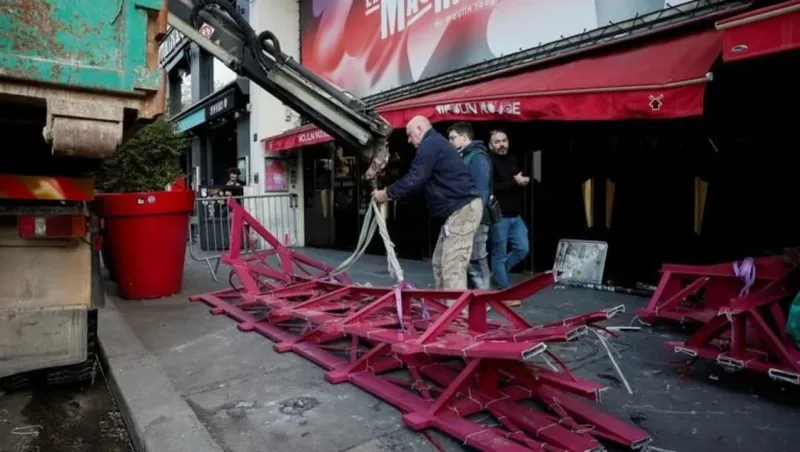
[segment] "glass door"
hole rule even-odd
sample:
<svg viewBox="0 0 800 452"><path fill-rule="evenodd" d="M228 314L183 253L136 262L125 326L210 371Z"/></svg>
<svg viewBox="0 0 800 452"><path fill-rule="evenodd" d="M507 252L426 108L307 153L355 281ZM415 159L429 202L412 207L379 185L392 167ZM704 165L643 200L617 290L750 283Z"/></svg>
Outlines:
<svg viewBox="0 0 800 452"><path fill-rule="evenodd" d="M337 145L333 152L333 192L332 209L335 227L334 242L334 248L350 252L354 251L357 245L360 229L358 194L360 182L356 154Z"/></svg>
<svg viewBox="0 0 800 452"><path fill-rule="evenodd" d="M333 156L332 151L321 146L312 146L303 149L304 192L305 238L306 247L330 248L334 246L335 228L333 212Z"/></svg>

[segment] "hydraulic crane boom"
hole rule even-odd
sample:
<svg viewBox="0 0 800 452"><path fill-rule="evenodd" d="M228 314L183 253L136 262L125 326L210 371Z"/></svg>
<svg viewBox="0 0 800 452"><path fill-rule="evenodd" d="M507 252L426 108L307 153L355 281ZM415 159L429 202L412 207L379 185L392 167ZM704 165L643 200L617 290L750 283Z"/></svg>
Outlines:
<svg viewBox="0 0 800 452"><path fill-rule="evenodd" d="M363 158L372 160L365 176L375 186L375 176L385 167L388 160L387 140L392 130L390 125L376 112L359 99L337 88L303 67L292 58L281 51L280 42L273 33L266 31L256 34L244 16L227 0L168 0L168 23L214 56L239 75L249 79L344 144L360 150Z"/></svg>

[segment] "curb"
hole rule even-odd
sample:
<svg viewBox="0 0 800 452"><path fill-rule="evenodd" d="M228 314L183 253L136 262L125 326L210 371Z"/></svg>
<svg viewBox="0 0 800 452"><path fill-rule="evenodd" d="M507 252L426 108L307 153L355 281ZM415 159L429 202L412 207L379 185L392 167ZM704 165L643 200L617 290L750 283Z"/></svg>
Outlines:
<svg viewBox="0 0 800 452"><path fill-rule="evenodd" d="M224 452L222 448L215 442L196 414L168 378L158 358L147 350L134 333L114 303L114 297L107 295L105 307L98 310L98 334L101 361L109 387L118 405L136 452L157 452L180 451L205 452Z"/></svg>

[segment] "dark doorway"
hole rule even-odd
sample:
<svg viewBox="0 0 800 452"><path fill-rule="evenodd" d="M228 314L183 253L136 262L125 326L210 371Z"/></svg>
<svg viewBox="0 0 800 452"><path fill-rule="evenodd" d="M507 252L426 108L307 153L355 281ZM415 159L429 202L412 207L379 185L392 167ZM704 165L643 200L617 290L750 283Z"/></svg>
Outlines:
<svg viewBox="0 0 800 452"><path fill-rule="evenodd" d="M335 227L333 248L349 251L354 251L357 245L360 231L359 192L360 184L359 169L356 152L336 145L333 150L333 179L334 183L333 194L333 216Z"/></svg>
<svg viewBox="0 0 800 452"><path fill-rule="evenodd" d="M419 192L405 199L389 201L387 207L387 226L399 258L419 260L429 258L432 250L428 244L429 234L427 228L429 216L423 193ZM385 188L406 175L416 154L416 150L406 141L406 137L403 131L397 131L391 137L389 145L391 156L383 178L380 182L380 187ZM372 253L381 254L385 252L380 240L376 240L368 251ZM371 187L363 191L369 203ZM362 166L366 168L369 164L363 162Z"/></svg>
<svg viewBox="0 0 800 452"><path fill-rule="evenodd" d="M211 172L213 179L213 184L224 184L228 179L228 170L233 167L237 167L237 144L236 121L226 121L209 129L208 134L211 152Z"/></svg>
<svg viewBox="0 0 800 452"><path fill-rule="evenodd" d="M358 191L360 187L358 162L355 155L330 143L303 148L305 228L305 241L307 246L352 251L356 248L360 228Z"/></svg>
<svg viewBox="0 0 800 452"><path fill-rule="evenodd" d="M333 190L333 168L332 164L333 154L331 149L320 146L308 146L301 150L303 154L304 210L305 245L311 247L332 248L334 241L334 222L332 210Z"/></svg>

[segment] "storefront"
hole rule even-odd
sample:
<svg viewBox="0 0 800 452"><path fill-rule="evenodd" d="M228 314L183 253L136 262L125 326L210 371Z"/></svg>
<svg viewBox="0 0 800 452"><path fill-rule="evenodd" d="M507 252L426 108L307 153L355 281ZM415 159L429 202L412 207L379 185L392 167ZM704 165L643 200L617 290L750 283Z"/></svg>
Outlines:
<svg viewBox="0 0 800 452"><path fill-rule="evenodd" d="M227 179L227 170L232 167L244 167L242 179L249 183L250 130L249 97L249 81L239 77L211 55L192 43L176 29L170 29L161 41L159 48L159 60L166 73L168 90L168 115L179 131L185 133L191 138L184 162L185 171L193 187L224 183ZM241 0L236 4L245 14L249 14L249 1Z"/></svg>
<svg viewBox="0 0 800 452"><path fill-rule="evenodd" d="M796 192L797 166L793 150L796 140L797 115L793 106L800 96L800 2L792 0L755 10L718 22L716 27L723 35L723 61L707 98L708 135L715 145L714 159L703 179L705 214L702 235L714 252L726 258L740 258L744 255L760 255L800 244L800 232L796 225L793 199Z"/></svg>
<svg viewBox="0 0 800 452"><path fill-rule="evenodd" d="M348 85L347 75L331 61L313 53L307 65L355 94L366 95L394 128L402 130L409 118L420 114L429 117L442 132L455 121L471 121L479 138L485 140L493 127L507 130L512 150L535 181L525 195L526 219L531 233L532 252L524 266L526 270L550 268L559 238L601 239L610 242L608 273L628 283L648 278L663 260L700 261L719 256L719 246L705 229L715 222L708 179L709 174L720 171L715 162L715 140L709 137L709 111L719 109L717 74L728 71L720 59L727 36L714 28L714 21L736 14L748 6L740 2L681 2L682 10L668 9L654 12L655 2L614 2L632 8L651 8L634 20L597 28L600 12L597 8L578 24L591 31L520 53L527 53L531 61L503 67L500 63L485 75L479 75L486 63L475 63L467 56L465 65L444 72L435 55L462 55L447 23L464 20L475 26L485 25L492 53L501 47L491 36L493 15L516 2L477 4L433 21L430 26L444 37L428 51L431 57L416 76L412 52L411 67L393 67L390 52L382 53L389 60L365 82ZM360 175L366 165L346 150L338 151L328 134L310 124L264 141L268 151L303 152L307 245L351 249L357 238L359 219L369 195L354 176L355 190L335 178L346 157L352 157ZM429 258L439 225L428 217L421 199L409 199L390 205L389 228L403 258ZM396 133L391 147L393 156L388 172L403 175L414 155L402 133ZM418 23L402 32L409 46L413 46ZM514 54L495 60L523 61ZM431 79L439 79L438 87L425 88ZM555 2L547 12L554 24ZM336 190L357 193L344 195L341 203ZM567 51L567 43L584 43ZM613 11L619 18L631 12ZM593 30L582 21L595 21ZM545 8L526 3L524 8ZM320 34L316 28L308 41ZM405 75L413 81L402 84ZM421 92L410 92L415 84ZM588 2L599 8L602 2ZM307 48L319 48L311 41ZM593 43L584 35L594 35Z"/></svg>
<svg viewBox="0 0 800 452"><path fill-rule="evenodd" d="M249 100L249 82L243 79L237 79L221 88L198 103L172 117L177 126L177 130L192 136L193 143L192 166L195 172L200 171L200 185L215 185L224 184L228 178L228 169L235 167L245 168L240 177L242 181L249 181L248 166L239 162L247 162L250 154L249 135L249 115L247 111ZM199 152L195 153L196 148Z"/></svg>

